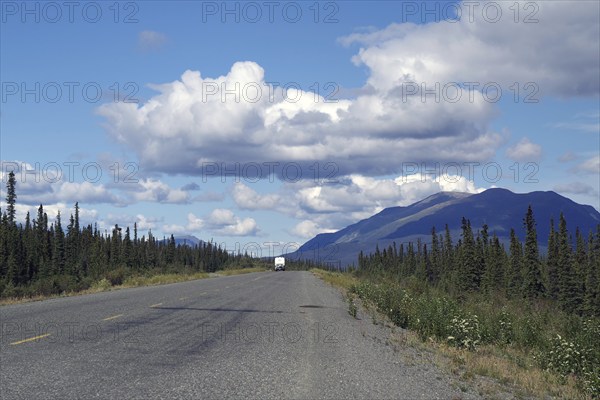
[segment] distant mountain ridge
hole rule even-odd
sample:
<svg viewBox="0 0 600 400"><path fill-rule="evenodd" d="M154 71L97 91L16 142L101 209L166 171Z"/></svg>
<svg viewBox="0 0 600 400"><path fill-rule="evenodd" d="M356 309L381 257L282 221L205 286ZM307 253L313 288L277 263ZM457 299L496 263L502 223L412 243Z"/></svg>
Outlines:
<svg viewBox="0 0 600 400"><path fill-rule="evenodd" d="M182 235L180 236L174 236L176 246L184 245L191 246L191 247L198 246L205 242L195 236L191 235ZM166 242L170 239L166 238L163 242Z"/></svg>
<svg viewBox="0 0 600 400"><path fill-rule="evenodd" d="M546 246L550 229L550 219L553 218L557 229L559 216L562 211L565 216L569 231L573 236L577 226L587 236L589 230L595 230L600 221L600 213L591 206L579 204L552 191L518 194L506 189L494 188L477 194L450 192L439 192L407 207L390 207L371 217L358 222L336 232L319 234L304 244L296 252L286 255L292 259L312 259L344 265L355 263L361 250L365 253L373 252L378 244L381 249L395 242L399 244L420 239L425 243L430 243L432 226L438 233L443 233L447 223L455 243L460 237L460 228L462 217L469 219L475 232L487 223L490 235L495 233L503 242L508 243L510 228L514 228L519 238L524 240L523 218L530 203L532 207L537 225L538 240L543 252Z"/></svg>

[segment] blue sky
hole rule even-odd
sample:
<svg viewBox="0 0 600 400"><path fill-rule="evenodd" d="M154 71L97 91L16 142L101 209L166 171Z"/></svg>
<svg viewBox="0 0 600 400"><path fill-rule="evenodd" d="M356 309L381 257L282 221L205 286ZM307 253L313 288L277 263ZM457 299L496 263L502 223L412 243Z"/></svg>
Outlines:
<svg viewBox="0 0 600 400"><path fill-rule="evenodd" d="M600 131L599 76L600 7L597 2L386 2L349 1L329 2L100 2L50 3L1 1L0 78L2 82L0 156L3 172L17 168L20 216L42 202L52 216L59 208L67 216L79 200L83 219L108 230L113 225L139 225L142 232L151 229L156 236L189 234L223 243L230 249L271 242L300 244L317 233L339 229L390 206L410 204L440 190L479 191L498 185L519 192L554 190L578 202L599 208ZM22 174L20 168L33 169L36 173ZM424 168L436 174L422 175Z"/></svg>

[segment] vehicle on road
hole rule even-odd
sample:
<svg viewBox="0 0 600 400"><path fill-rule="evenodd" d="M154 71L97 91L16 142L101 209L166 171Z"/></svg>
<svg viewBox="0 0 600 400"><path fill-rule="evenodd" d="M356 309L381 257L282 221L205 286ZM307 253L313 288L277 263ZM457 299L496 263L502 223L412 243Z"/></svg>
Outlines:
<svg viewBox="0 0 600 400"><path fill-rule="evenodd" d="M277 271L285 271L285 258L283 257L275 257L275 266L274 270Z"/></svg>

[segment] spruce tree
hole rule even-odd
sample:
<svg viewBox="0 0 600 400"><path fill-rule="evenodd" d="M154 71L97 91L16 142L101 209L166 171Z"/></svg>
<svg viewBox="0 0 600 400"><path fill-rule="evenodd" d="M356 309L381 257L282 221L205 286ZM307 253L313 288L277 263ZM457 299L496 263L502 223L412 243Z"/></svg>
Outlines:
<svg viewBox="0 0 600 400"><path fill-rule="evenodd" d="M448 225L446 223L445 227L442 256L442 265L443 263L441 280L442 280L444 285L450 285L454 278L453 276L454 272L454 247Z"/></svg>
<svg viewBox="0 0 600 400"><path fill-rule="evenodd" d="M408 243L407 255L404 259L404 269L403 267L405 277L413 275L416 269L416 259L414 250L414 246L412 242Z"/></svg>
<svg viewBox="0 0 600 400"><path fill-rule="evenodd" d="M125 235L123 239L122 248L122 253L121 257L122 261L127 267L131 267L132 265L132 244L130 236L130 231L128 226L125 231Z"/></svg>
<svg viewBox="0 0 600 400"><path fill-rule="evenodd" d="M586 289L584 301L584 311L587 315L600 316L600 241L600 236L596 235L594 239L594 234L590 231L588 239L588 255L586 277L585 283Z"/></svg>
<svg viewBox="0 0 600 400"><path fill-rule="evenodd" d="M144 264L142 264L141 255L139 248L140 246L138 237L137 222L134 222L133 234L132 255L132 266L138 269Z"/></svg>
<svg viewBox="0 0 600 400"><path fill-rule="evenodd" d="M8 220L11 224L15 224L16 212L16 208L15 208L17 196L16 193L16 181L14 172L11 170L8 176L7 187L7 194L6 198L7 208L7 214Z"/></svg>
<svg viewBox="0 0 600 400"><path fill-rule="evenodd" d="M19 276L18 265L15 253L11 250L8 257L8 263L6 280L10 285L15 286L18 284L18 274Z"/></svg>
<svg viewBox="0 0 600 400"><path fill-rule="evenodd" d="M558 250L557 233L554 227L554 220L551 218L550 225L550 231L548 239L548 248L546 264L546 270L547 294L550 299L557 299L559 290L558 283Z"/></svg>
<svg viewBox="0 0 600 400"><path fill-rule="evenodd" d="M77 201L75 204L74 229L78 236L80 233L79 209L80 210L78 203Z"/></svg>
<svg viewBox="0 0 600 400"><path fill-rule="evenodd" d="M578 289L579 283L576 281L574 261L567 228L567 222L561 212L559 222L558 245L558 267L559 289L559 301L564 310L568 312L576 312L580 306L581 300L579 297Z"/></svg>
<svg viewBox="0 0 600 400"><path fill-rule="evenodd" d="M475 273L475 279L478 285L478 288L481 287L481 284L486 267L485 263L486 261L485 253L487 252L487 244L485 246L480 232L478 230L475 240L475 260L476 264Z"/></svg>
<svg viewBox="0 0 600 400"><path fill-rule="evenodd" d="M110 265L113 269L119 266L121 262L121 228L116 224L112 231L112 235L110 239Z"/></svg>
<svg viewBox="0 0 600 400"><path fill-rule="evenodd" d="M575 233L576 240L576 244L574 258L574 267L575 281L577 284L577 288L578 296L582 302L585 295L586 289L586 280L588 261L586 251L586 243L584 238L578 226Z"/></svg>
<svg viewBox="0 0 600 400"><path fill-rule="evenodd" d="M8 234L9 226L8 218L6 212L2 212L0 220L0 277L6 277L7 273L8 266L9 246ZM2 279L0 279L0 291L2 288Z"/></svg>
<svg viewBox="0 0 600 400"><path fill-rule="evenodd" d="M523 262L523 272L522 276L523 280L522 291L523 296L527 298L533 298L541 296L544 292L542 280L536 229L536 225L531 205L530 204L523 222L526 232L524 253Z"/></svg>
<svg viewBox="0 0 600 400"><path fill-rule="evenodd" d="M428 282L429 278L429 273L428 269L429 269L428 263L427 248L425 244L423 252L419 252L419 254L415 274L416 278L423 282Z"/></svg>
<svg viewBox="0 0 600 400"><path fill-rule="evenodd" d="M31 281L35 279L37 274L37 248L35 244L35 233L32 228L31 220L29 211L27 212L25 220L25 227L23 233L25 252L25 259L24 259L26 271L26 280Z"/></svg>
<svg viewBox="0 0 600 400"><path fill-rule="evenodd" d="M54 226L54 245L52 257L53 270L53 274L59 275L64 272L65 262L65 237L64 232L62 228L61 221L61 216L60 211L58 211L56 219Z"/></svg>
<svg viewBox="0 0 600 400"><path fill-rule="evenodd" d="M76 274L76 270L75 259L76 261L75 252L75 227L74 218L72 214L71 214L69 219L69 223L67 227L67 232L65 242L65 259L66 269L68 274L72 275Z"/></svg>
<svg viewBox="0 0 600 400"><path fill-rule="evenodd" d="M80 272L81 254L81 236L82 234L80 226L79 214L80 210L78 202L75 202L75 211L73 221L73 227L72 231L73 235L72 242L72 249L73 263L78 273Z"/></svg>
<svg viewBox="0 0 600 400"><path fill-rule="evenodd" d="M510 296L516 296L520 291L521 281L522 257L522 247L520 242L516 235L514 229L511 229L510 236L510 254L509 265L507 271L506 284L507 294Z"/></svg>
<svg viewBox="0 0 600 400"><path fill-rule="evenodd" d="M39 264L40 276L43 278L47 277L51 275L51 269L52 245L51 238L48 227L48 219L47 215L44 211L43 206L40 204L36 221L36 231L37 243L40 249L39 256Z"/></svg>
<svg viewBox="0 0 600 400"><path fill-rule="evenodd" d="M463 217L462 220L462 245L460 259L460 264L458 272L458 286L460 290L467 291L474 291L478 290L480 284L479 279L478 263L476 251L476 247L471 226L470 221Z"/></svg>
<svg viewBox="0 0 600 400"><path fill-rule="evenodd" d="M441 266L441 255L438 237L434 226L432 229L432 238L430 260L431 278L431 282L435 284L439 282Z"/></svg>
<svg viewBox="0 0 600 400"><path fill-rule="evenodd" d="M485 291L489 293L504 287L504 268L503 270L504 251L500 244L499 238L494 233L489 248L489 255L484 276L482 285Z"/></svg>

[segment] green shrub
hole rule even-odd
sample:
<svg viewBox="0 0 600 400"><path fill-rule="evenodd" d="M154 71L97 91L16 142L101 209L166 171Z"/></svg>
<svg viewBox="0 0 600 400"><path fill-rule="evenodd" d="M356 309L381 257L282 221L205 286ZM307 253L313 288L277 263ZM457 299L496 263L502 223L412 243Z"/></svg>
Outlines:
<svg viewBox="0 0 600 400"><path fill-rule="evenodd" d="M83 277L79 282L77 286L77 290L80 291L82 291L90 288L94 283L94 282L93 278L89 277Z"/></svg>
<svg viewBox="0 0 600 400"><path fill-rule="evenodd" d="M105 278L102 278L102 279L96 282L92 285L92 289L99 290L107 290L112 287L111 282Z"/></svg>
<svg viewBox="0 0 600 400"><path fill-rule="evenodd" d="M354 301L353 297L349 294L347 298L348 304L348 313L354 318L358 317L357 316L357 310L358 310L357 306Z"/></svg>
<svg viewBox="0 0 600 400"><path fill-rule="evenodd" d="M2 297L7 298L13 298L18 296L18 291L12 283L13 282L9 282L4 288L2 292Z"/></svg>
<svg viewBox="0 0 600 400"><path fill-rule="evenodd" d="M556 337L552 339L549 351L543 353L540 359L544 367L549 370L558 373L559 376L564 379L570 375L580 375L586 362L583 349L575 343L563 339L559 334Z"/></svg>
<svg viewBox="0 0 600 400"><path fill-rule="evenodd" d="M527 354L532 354L542 368L554 373L564 380L568 377L574 377L581 390L592 398L600 398L600 319L594 317L586 318L556 310L554 305L543 300L526 303L521 300L509 301L503 297L491 298L478 293L457 297L439 288L425 286L417 280L410 278L404 281L371 276L369 280L365 278L350 287L350 292L371 303L397 326L415 331L422 340L433 338L459 348L475 351L480 345L487 344L505 346L513 346ZM519 357L516 363L524 367L528 364Z"/></svg>
<svg viewBox="0 0 600 400"><path fill-rule="evenodd" d="M412 311L413 299L406 292L402 291L402 292L398 294L398 298L397 300L388 311L388 315L391 321L396 325L405 329L409 328L410 321L412 317Z"/></svg>
<svg viewBox="0 0 600 400"><path fill-rule="evenodd" d="M597 399L600 398L600 366L597 364L593 365L585 365L581 378L581 383L583 391L589 394L593 398Z"/></svg>
<svg viewBox="0 0 600 400"><path fill-rule="evenodd" d="M57 275L52 278L54 286L54 293L64 293L78 290L77 289L77 283L74 277L69 275Z"/></svg>
<svg viewBox="0 0 600 400"><path fill-rule="evenodd" d="M501 344L508 344L512 343L514 339L513 322L513 317L507 312L506 307L503 307L501 312L499 321L498 326L499 338L498 342Z"/></svg>
<svg viewBox="0 0 600 400"><path fill-rule="evenodd" d="M105 277L111 284L113 286L121 285L129 275L127 270L123 267L120 267L116 269L108 272L107 272Z"/></svg>
<svg viewBox="0 0 600 400"><path fill-rule="evenodd" d="M514 338L514 342L525 349L536 349L545 348L547 345L547 338L545 333L548 329L544 329L537 315L532 314L516 320L513 327Z"/></svg>
<svg viewBox="0 0 600 400"><path fill-rule="evenodd" d="M459 348L463 348L474 351L479 344L481 339L478 317L475 315L468 314L463 317L459 316L455 316L448 327L450 334L447 338L448 343Z"/></svg>
<svg viewBox="0 0 600 400"><path fill-rule="evenodd" d="M450 333L449 327L452 321L452 316L459 312L457 304L444 297L431 297L422 293L415 303L416 307L414 321L414 327L422 340L432 337L443 341Z"/></svg>
<svg viewBox="0 0 600 400"><path fill-rule="evenodd" d="M581 378L583 390L589 394L593 398L600 398L600 319L586 319L582 321L581 327L575 340L583 350L585 357L585 362L582 367Z"/></svg>
<svg viewBox="0 0 600 400"><path fill-rule="evenodd" d="M48 278L34 282L33 287L36 293L45 296L58 293L58 288L55 284L54 279Z"/></svg>

